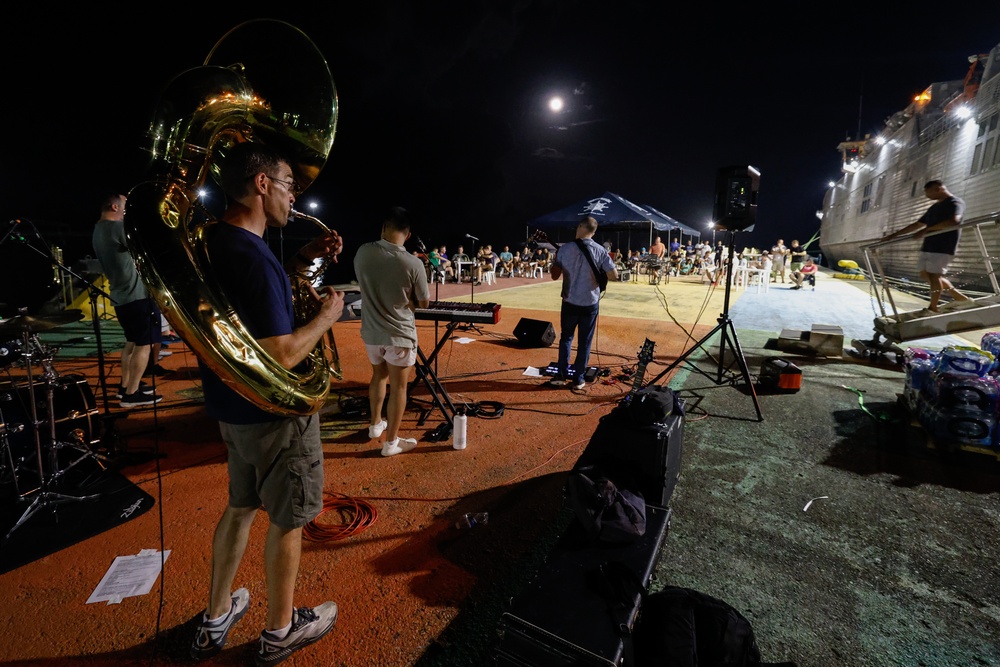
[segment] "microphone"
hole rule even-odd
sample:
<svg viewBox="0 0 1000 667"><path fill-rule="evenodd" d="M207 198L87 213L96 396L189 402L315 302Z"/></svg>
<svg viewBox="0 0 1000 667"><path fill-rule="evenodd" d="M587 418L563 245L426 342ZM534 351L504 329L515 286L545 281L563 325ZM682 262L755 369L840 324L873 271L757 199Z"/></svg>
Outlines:
<svg viewBox="0 0 1000 667"><path fill-rule="evenodd" d="M467 233L466 235L465 233L465 237L471 239L475 241L479 241L479 238Z"/></svg>

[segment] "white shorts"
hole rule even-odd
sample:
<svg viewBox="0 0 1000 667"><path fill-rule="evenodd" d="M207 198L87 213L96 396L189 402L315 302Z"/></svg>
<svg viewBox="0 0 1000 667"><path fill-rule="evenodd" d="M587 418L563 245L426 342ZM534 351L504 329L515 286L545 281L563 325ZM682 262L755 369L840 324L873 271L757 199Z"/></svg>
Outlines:
<svg viewBox="0 0 1000 667"><path fill-rule="evenodd" d="M384 362L394 366L403 367L409 367L414 365L416 360L416 348L410 348L395 346L373 345L366 344L365 347L370 362L374 365L378 365Z"/></svg>
<svg viewBox="0 0 1000 667"><path fill-rule="evenodd" d="M945 275L947 272L947 267L955 256L944 253L940 253L920 252L918 259L918 270L929 274L940 275Z"/></svg>

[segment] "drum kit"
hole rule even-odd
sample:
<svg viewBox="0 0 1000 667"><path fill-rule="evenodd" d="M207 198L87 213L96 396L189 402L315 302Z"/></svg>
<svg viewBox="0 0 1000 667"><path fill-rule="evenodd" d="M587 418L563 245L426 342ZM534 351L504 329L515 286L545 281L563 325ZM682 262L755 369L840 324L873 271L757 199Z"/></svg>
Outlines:
<svg viewBox="0 0 1000 667"><path fill-rule="evenodd" d="M37 511L59 504L89 499L93 497L65 494L64 475L85 461L94 461L103 472L105 460L96 450L98 414L93 394L86 378L75 374L60 375L53 363L57 348L46 346L39 338L39 333L82 319L84 314L79 310L34 316L23 313L0 322L0 357L0 367L11 379L0 385L0 482L11 485L19 501L31 503L4 539L8 537Z"/></svg>
<svg viewBox="0 0 1000 667"><path fill-rule="evenodd" d="M8 379L0 382L0 503L9 500L11 488L18 503L29 505L3 541L39 511L66 503L96 499L99 495L73 495L91 475L102 474L110 457L122 453L108 405L97 298L110 296L86 277L63 265L61 249L50 247L30 220L12 220L6 233L0 239L0 370ZM88 286L97 350L100 387L104 397L104 415L99 414L90 384L82 374L60 375L53 364L58 348L45 346L38 334L84 319L81 310L52 311L66 275Z"/></svg>

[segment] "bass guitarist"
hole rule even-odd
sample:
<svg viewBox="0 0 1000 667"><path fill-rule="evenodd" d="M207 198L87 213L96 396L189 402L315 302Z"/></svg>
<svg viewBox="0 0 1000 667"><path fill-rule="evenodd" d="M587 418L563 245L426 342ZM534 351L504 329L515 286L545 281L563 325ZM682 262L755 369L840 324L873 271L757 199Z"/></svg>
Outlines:
<svg viewBox="0 0 1000 667"><path fill-rule="evenodd" d="M594 217L586 216L577 225L575 242L564 244L558 248L549 272L554 281L562 278L558 375L548 382L548 386L559 387L571 386L574 390L581 390L586 388L585 373L588 367L590 348L596 328L600 299L609 280L618 281L618 274L606 249L592 239L599 225ZM573 366L572 381L568 373L570 352L575 332L578 336L576 357Z"/></svg>

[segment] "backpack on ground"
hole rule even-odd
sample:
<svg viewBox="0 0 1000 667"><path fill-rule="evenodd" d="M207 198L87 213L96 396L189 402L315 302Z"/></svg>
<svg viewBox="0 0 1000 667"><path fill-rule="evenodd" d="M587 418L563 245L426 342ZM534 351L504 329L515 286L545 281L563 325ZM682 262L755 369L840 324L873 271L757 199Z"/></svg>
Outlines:
<svg viewBox="0 0 1000 667"><path fill-rule="evenodd" d="M645 595L633 636L634 667L761 667L768 665L775 667L795 667L795 662L767 663L762 661L751 624L740 612L726 602L691 589L667 586L663 590Z"/></svg>

